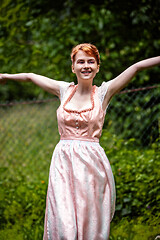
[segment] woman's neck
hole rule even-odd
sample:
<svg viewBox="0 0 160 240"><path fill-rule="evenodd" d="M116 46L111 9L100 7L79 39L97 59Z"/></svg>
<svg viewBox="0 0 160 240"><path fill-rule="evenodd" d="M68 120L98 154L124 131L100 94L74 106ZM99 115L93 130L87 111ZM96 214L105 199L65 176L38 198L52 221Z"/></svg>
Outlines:
<svg viewBox="0 0 160 240"><path fill-rule="evenodd" d="M77 93L82 94L87 94L91 92L92 88L92 82L87 82L87 81L84 83L85 82L81 83L83 82L78 82L77 91L76 89Z"/></svg>

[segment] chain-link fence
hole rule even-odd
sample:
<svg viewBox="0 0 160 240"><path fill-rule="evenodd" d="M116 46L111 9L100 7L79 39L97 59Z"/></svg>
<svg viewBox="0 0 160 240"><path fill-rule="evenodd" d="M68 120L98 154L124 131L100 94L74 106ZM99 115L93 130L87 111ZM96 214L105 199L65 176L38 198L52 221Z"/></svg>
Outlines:
<svg viewBox="0 0 160 240"><path fill-rule="evenodd" d="M25 166L29 161L32 165L32 158L37 159L30 168L33 173L35 169L41 170L45 167L48 167L53 149L59 139L56 116L56 110L60 102L55 98L49 100L13 103L7 104L0 104L0 158L1 166L8 168L11 162L14 164L19 158L19 164L21 164L25 173ZM146 147L159 139L160 131L160 115L159 117L160 103L159 86L146 87L148 88L135 89L122 92L114 97L108 109L106 116L104 128L119 137L127 139L131 138L135 138L135 144L141 146Z"/></svg>
<svg viewBox="0 0 160 240"><path fill-rule="evenodd" d="M123 91L115 96L110 105L105 123L105 127L107 127L115 134L120 137L127 139L134 138L136 146L138 145L143 147L148 146L159 139L160 133L160 90L159 86L151 86L148 87Z"/></svg>

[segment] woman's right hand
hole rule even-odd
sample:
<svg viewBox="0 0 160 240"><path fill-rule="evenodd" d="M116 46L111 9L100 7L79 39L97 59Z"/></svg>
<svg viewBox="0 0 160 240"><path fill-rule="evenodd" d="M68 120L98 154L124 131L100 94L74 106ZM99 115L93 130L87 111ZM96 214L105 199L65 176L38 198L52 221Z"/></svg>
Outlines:
<svg viewBox="0 0 160 240"><path fill-rule="evenodd" d="M8 81L5 79L5 75L4 74L0 74L0 84L4 84Z"/></svg>

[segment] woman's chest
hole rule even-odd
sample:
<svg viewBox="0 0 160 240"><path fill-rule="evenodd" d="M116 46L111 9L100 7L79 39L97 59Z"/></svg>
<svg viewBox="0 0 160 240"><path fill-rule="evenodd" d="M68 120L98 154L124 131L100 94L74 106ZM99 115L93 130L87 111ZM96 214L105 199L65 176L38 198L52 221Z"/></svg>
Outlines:
<svg viewBox="0 0 160 240"><path fill-rule="evenodd" d="M90 96L85 96L86 95L82 96L75 96L68 102L67 103L65 106L66 109L71 109L77 111L82 111L86 109L92 108L92 101Z"/></svg>
<svg viewBox="0 0 160 240"><path fill-rule="evenodd" d="M74 86L72 90L70 91L68 96L66 96L63 106L64 110L70 112L84 112L90 110L92 110L94 107L94 98L96 87L94 86L93 85L91 93L87 94L80 94L76 91L77 87L78 86Z"/></svg>

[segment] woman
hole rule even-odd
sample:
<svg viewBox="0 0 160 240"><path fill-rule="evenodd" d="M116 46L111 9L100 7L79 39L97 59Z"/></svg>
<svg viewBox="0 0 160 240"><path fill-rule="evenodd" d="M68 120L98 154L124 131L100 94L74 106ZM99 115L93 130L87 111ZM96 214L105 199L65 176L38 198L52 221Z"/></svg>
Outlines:
<svg viewBox="0 0 160 240"><path fill-rule="evenodd" d="M110 223L114 214L115 200L115 188L114 181L110 165L104 151L99 144L102 128L107 107L112 97L126 85L130 82L133 77L140 71L160 64L160 57L156 57L148 59L135 63L114 79L108 82L103 82L100 87L93 86L93 79L99 70L100 62L100 58L97 48L91 44L84 43L74 47L71 54L72 66L72 72L76 74L77 78L78 84L56 81L45 77L30 73L12 74L0 74L0 82L8 80L27 81L31 81L45 90L60 97L61 104L57 111L58 124L60 136L60 140L55 149L53 155L50 168L49 181L47 196L44 233L43 240L76 240L105 240L109 239Z"/></svg>

